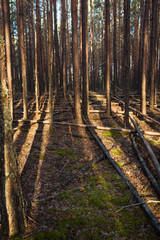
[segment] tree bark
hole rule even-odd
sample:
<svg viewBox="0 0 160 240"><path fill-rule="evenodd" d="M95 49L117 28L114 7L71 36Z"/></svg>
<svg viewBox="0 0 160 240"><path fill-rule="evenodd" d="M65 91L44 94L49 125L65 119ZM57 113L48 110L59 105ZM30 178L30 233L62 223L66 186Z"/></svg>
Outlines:
<svg viewBox="0 0 160 240"><path fill-rule="evenodd" d="M88 0L81 0L82 21L82 66L83 84L82 101L82 113L87 116L89 112L89 102L88 104L89 98L89 87L88 70Z"/></svg>
<svg viewBox="0 0 160 240"><path fill-rule="evenodd" d="M56 0L53 0L54 8L54 36L55 52L56 56L55 57L55 79L56 77L55 82L55 93L57 96L58 92L59 81L60 75L60 63L59 48L58 38L57 27L57 9Z"/></svg>
<svg viewBox="0 0 160 240"><path fill-rule="evenodd" d="M114 0L113 13L114 19L114 23L113 38L113 59L114 61L113 60L114 64L114 74L113 89L113 93L116 94L117 78L117 0Z"/></svg>
<svg viewBox="0 0 160 240"><path fill-rule="evenodd" d="M78 58L77 35L77 0L72 0L71 3L72 22L72 50L73 68L73 72L74 90L74 106L75 118L78 123L82 122L81 115L80 97L80 89L79 72L79 63Z"/></svg>
<svg viewBox="0 0 160 240"><path fill-rule="evenodd" d="M145 4L144 21L143 26L142 43L142 72L141 89L141 112L144 114L146 114L146 92L147 72L147 65L148 41L148 20L149 12L150 0L146 0Z"/></svg>
<svg viewBox="0 0 160 240"><path fill-rule="evenodd" d="M10 15L9 2L7 0L3 0L5 1L2 1L3 9L3 17L4 25L5 41L6 59L6 65L7 75L7 79L9 91L9 105L11 113L11 117L13 121L13 91L12 78L12 74L11 57L11 42L10 21Z"/></svg>
<svg viewBox="0 0 160 240"><path fill-rule="evenodd" d="M61 34L62 40L62 68L63 84L63 96L66 101L67 93L66 78L66 13L65 4L65 0L61 0L62 14L62 36Z"/></svg>
<svg viewBox="0 0 160 240"><path fill-rule="evenodd" d="M1 220L2 226L2 232L4 235L13 236L21 232L23 232L26 226L26 222L24 210L24 206L21 187L20 184L20 177L18 171L16 155L13 143L13 139L12 124L11 115L9 107L8 89L7 87L5 67L5 51L4 47L2 21L0 16L0 113L0 124L1 128L0 141L0 152L1 156L0 161L0 178L1 182L0 195L1 214L2 222ZM0 15L2 17L1 6L1 2L0 5Z"/></svg>
<svg viewBox="0 0 160 240"><path fill-rule="evenodd" d="M26 119L28 118L28 112L27 108L28 98L27 81L26 61L26 52L24 38L24 23L23 25L24 19L23 20L24 14L25 4L24 0L19 0L19 5L18 3L17 9L19 6L19 14L20 32L20 45L21 63L22 78L23 94L23 109L24 111L23 118Z"/></svg>
<svg viewBox="0 0 160 240"><path fill-rule="evenodd" d="M124 86L123 86L125 97L125 117L124 115L125 126L128 127L129 125L129 94L130 76L130 0L124 0L124 47L123 54L124 54L123 58L123 62L124 72L123 70L124 76L123 75L124 82Z"/></svg>
<svg viewBox="0 0 160 240"><path fill-rule="evenodd" d="M152 19L151 29L151 33L150 50L150 71L148 72L152 73L150 75L150 102L149 107L151 111L152 111L154 107L155 91L155 85L156 69L156 65L157 59L156 55L157 51L156 52L157 41L158 33L157 29L158 19L158 0L153 0L152 3L152 16L151 21Z"/></svg>
<svg viewBox="0 0 160 240"><path fill-rule="evenodd" d="M110 0L106 0L105 3L105 26L106 48L106 75L105 79L106 83L106 113L108 117L110 116L111 108L110 91Z"/></svg>

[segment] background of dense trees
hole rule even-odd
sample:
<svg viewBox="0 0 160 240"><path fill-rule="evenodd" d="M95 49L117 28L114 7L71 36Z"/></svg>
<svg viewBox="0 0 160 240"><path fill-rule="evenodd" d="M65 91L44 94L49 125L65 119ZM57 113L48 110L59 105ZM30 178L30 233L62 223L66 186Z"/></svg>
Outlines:
<svg viewBox="0 0 160 240"><path fill-rule="evenodd" d="M88 106L89 90L98 91L105 91L107 101L106 108L106 112L109 117L110 113L110 94L116 94L117 89L121 89L125 97L125 123L128 124L128 113L129 91L134 91L141 95L141 109L142 113L146 114L146 96L149 95L149 104L151 111L156 102L159 85L160 69L159 38L159 0L141 0L92 0L86 1L66 0L18 0L12 1L0 0L0 20L3 27L0 32L1 48L0 56L1 66L0 78L1 82L1 106L0 111L3 124L1 124L3 130L4 128L5 120L10 122L14 119L13 101L17 93L23 93L23 118L28 119L28 110L27 108L28 96L35 94L36 100L36 111L39 112L39 97L44 93L49 92L49 103L50 119L52 119L52 99L53 95L66 99L68 91L74 90L74 96L75 118L77 122L81 122L81 115L80 94L82 97L82 113L88 115ZM2 98L4 88L8 92L7 99ZM6 120L6 112L10 111L10 120ZM9 110L4 109L4 101L6 101ZM23 230L25 223L25 218L22 229L18 226L16 231ZM1 195L1 205L4 201L2 188ZM4 145L4 140L1 136L1 146ZM1 170L1 181L5 172ZM5 158L2 151L1 159ZM11 142L13 136L8 136ZM5 78L7 83L3 86ZM3 169L3 161L0 168ZM19 195L21 195L21 190L19 190Z"/></svg>

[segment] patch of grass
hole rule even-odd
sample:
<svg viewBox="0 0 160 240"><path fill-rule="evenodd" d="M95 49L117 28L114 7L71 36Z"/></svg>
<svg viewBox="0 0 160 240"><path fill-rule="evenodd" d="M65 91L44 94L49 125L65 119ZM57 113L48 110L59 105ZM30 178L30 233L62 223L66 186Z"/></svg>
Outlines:
<svg viewBox="0 0 160 240"><path fill-rule="evenodd" d="M115 154L116 155L120 155L124 152L121 150L116 148L112 150L111 149L111 153Z"/></svg>
<svg viewBox="0 0 160 240"><path fill-rule="evenodd" d="M74 155L74 156L69 157L69 160L72 161L76 159L78 159L78 155Z"/></svg>
<svg viewBox="0 0 160 240"><path fill-rule="evenodd" d="M117 131L113 130L111 130L109 131L103 132L102 134L103 136L112 137L117 137L122 135Z"/></svg>
<svg viewBox="0 0 160 240"><path fill-rule="evenodd" d="M117 162L117 163L119 166L123 166L125 164L121 162Z"/></svg>
<svg viewBox="0 0 160 240"><path fill-rule="evenodd" d="M64 156L65 155L69 155L73 154L73 150L71 149L63 149L61 150L56 150L52 151L52 154L63 155Z"/></svg>
<svg viewBox="0 0 160 240"><path fill-rule="evenodd" d="M149 141L153 144L158 145L160 144L160 142L155 140L153 140Z"/></svg>

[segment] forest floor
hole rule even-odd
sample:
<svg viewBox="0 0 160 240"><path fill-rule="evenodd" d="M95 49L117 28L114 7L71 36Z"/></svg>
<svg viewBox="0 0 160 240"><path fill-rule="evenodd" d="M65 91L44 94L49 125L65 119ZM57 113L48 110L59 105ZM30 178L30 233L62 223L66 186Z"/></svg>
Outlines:
<svg viewBox="0 0 160 240"><path fill-rule="evenodd" d="M46 239L87 240L111 239L112 240L157 240L158 236L152 227L149 220L140 206L132 206L136 202L130 190L115 170L108 160L104 156L99 163L93 162L86 171L82 171L71 181L67 184L65 181L88 163L102 155L102 153L97 144L87 129L75 126L52 124L52 130L50 124L40 122L36 123L23 123L25 122L14 123L14 140L18 158L19 169L21 176L21 181L25 204L28 226L24 235L12 239ZM138 190L139 194L144 197L144 201L154 199L153 192L140 167L135 161L136 156L132 148L128 134L110 131L97 131L95 132L100 136L108 151L122 169L127 177ZM57 122L69 122L75 123L69 101L65 102L61 99L53 101L53 120ZM113 127L123 127L123 123L122 118L113 114L111 118L107 118L103 113L90 113L90 122L94 125ZM35 110L35 100L29 101L30 119L47 121L49 116L47 112L48 105L47 94L41 97L41 112L37 115L31 111ZM20 100L15 103L16 119L22 118L22 101ZM158 204L150 204L150 207L158 219L160 216L160 209ZM160 145L156 145L156 150L158 154ZM96 108L90 105L90 110ZM156 141L160 144L160 137ZM114 112L116 107L113 107Z"/></svg>

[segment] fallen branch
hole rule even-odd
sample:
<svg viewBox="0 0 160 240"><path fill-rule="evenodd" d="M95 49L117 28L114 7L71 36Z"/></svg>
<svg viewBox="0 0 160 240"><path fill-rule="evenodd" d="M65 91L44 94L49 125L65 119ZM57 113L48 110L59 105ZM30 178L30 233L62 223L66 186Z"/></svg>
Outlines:
<svg viewBox="0 0 160 240"><path fill-rule="evenodd" d="M158 125L160 125L160 122L152 118L147 115L144 114L135 108L134 108L130 106L129 105L129 109L130 109L134 112L136 112L142 116L148 119ZM125 105L125 103L117 97L112 96L113 99L115 99L124 105Z"/></svg>
<svg viewBox="0 0 160 240"><path fill-rule="evenodd" d="M129 188L132 192L132 193L138 202L141 203L142 208L144 209L146 213L149 217L152 223L156 230L160 233L160 224L157 219L148 207L143 201L139 194L138 194L136 190L131 183L124 174L121 170L117 163L114 160L110 155L109 153L103 144L100 139L94 131L93 129L89 128L90 133L92 134L96 141L99 146L103 152L106 158L108 158L108 159L114 167L119 175L120 175ZM87 124L87 122L83 117L83 121Z"/></svg>
<svg viewBox="0 0 160 240"><path fill-rule="evenodd" d="M160 178L160 165L155 155L148 142L141 131L140 130L135 122L131 116L130 117L130 118L135 128L143 142L145 146L149 156L151 159L154 165L156 171L158 175L158 178Z"/></svg>
<svg viewBox="0 0 160 240"><path fill-rule="evenodd" d="M104 159L104 155L103 154L99 156L100 157L95 158L84 166L79 170L64 181L62 182L51 190L51 192L55 192L58 189L69 183L74 179L76 178L78 174L87 170L93 163L97 163L103 160ZM53 195L47 197L46 198L35 201L36 202L41 203L39 202L44 202L44 201L52 199L55 196Z"/></svg>
<svg viewBox="0 0 160 240"><path fill-rule="evenodd" d="M106 111L104 110L89 110L90 113L106 113Z"/></svg>
<svg viewBox="0 0 160 240"><path fill-rule="evenodd" d="M160 195L160 187L156 180L150 171L145 163L145 162L141 153L138 148L134 138L133 134L131 134L131 139L133 147L139 159L141 165L148 178L151 182L157 193Z"/></svg>
<svg viewBox="0 0 160 240"><path fill-rule="evenodd" d="M154 203L160 203L160 201L150 200L148 200L148 201L140 203L137 203L129 205L124 206L118 210L117 209L116 213L119 212L124 209L127 208L138 206L143 205L141 204Z"/></svg>

